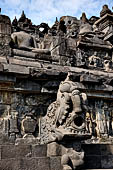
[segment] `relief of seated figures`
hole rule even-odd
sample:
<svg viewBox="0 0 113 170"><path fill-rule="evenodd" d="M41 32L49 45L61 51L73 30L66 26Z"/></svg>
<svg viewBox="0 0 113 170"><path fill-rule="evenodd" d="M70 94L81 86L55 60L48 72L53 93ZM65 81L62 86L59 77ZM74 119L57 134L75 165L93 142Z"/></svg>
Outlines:
<svg viewBox="0 0 113 170"><path fill-rule="evenodd" d="M105 71L110 72L112 72L112 64L111 59L108 55L108 53L105 54L107 55L103 57L103 60L102 58L98 56L97 51L95 51L93 55L90 56L88 60L89 60L88 63L89 63L89 67L91 68L95 68L96 70L96 68L100 68Z"/></svg>
<svg viewBox="0 0 113 170"><path fill-rule="evenodd" d="M101 65L102 65L101 60L97 55L97 54L96 50L93 55L89 57L89 66L97 68L98 67Z"/></svg>

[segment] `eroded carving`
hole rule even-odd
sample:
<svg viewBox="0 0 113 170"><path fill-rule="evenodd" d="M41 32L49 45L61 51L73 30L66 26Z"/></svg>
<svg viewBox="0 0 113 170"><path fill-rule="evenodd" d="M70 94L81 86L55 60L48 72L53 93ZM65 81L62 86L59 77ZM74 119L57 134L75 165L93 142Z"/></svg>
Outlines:
<svg viewBox="0 0 113 170"><path fill-rule="evenodd" d="M68 75L65 81L61 82L57 95L57 100L51 104L50 105L47 112L46 116L42 118L41 123L41 141L42 143L61 142L62 148L64 145L65 154L62 155L62 161L63 169L68 168L68 166L74 169L83 165L84 161L83 160L84 156L84 152L82 151L80 146L79 152L78 150L77 152L78 147L73 147L73 139L75 144L77 139L80 143L80 141L91 137L90 133L88 133L86 126L86 113L88 110L87 100L87 96L86 93L82 93L79 91L79 87L77 83L72 81L71 78L72 75L69 72ZM67 140L70 143L71 149L67 148L70 146L65 146L62 142L63 140L64 144ZM71 163L73 165L70 165L70 161Z"/></svg>
<svg viewBox="0 0 113 170"><path fill-rule="evenodd" d="M85 120L86 112L88 111L87 100L87 95L84 93L79 93L81 92L77 89L79 88L77 83L72 82L70 79L71 75L69 74L65 81L60 83L59 89L57 95L57 100L48 107L47 115L46 115L42 121L42 125L43 125L43 121L47 121L46 125L44 125L48 127L47 128L43 128L43 130L47 130L49 131L48 135L50 132L50 138L51 139L46 139L51 141L52 140L56 141L57 140L61 140L65 134L68 135L68 133L84 135L87 134L86 131L86 124ZM51 126L50 124L51 121ZM47 137L48 138L49 138L49 136Z"/></svg>

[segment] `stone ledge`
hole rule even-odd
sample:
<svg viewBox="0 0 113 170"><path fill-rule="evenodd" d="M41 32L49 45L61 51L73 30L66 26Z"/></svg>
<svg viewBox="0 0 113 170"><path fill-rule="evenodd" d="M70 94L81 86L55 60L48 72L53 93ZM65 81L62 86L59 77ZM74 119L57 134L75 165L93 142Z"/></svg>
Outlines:
<svg viewBox="0 0 113 170"><path fill-rule="evenodd" d="M2 160L12 159L15 158L13 159L27 158L25 159L30 158L42 158L47 157L47 146L45 145L0 145L0 159Z"/></svg>
<svg viewBox="0 0 113 170"><path fill-rule="evenodd" d="M30 158L24 159L24 158L22 159L15 159L17 160L13 159L1 160L0 163L0 170L45 170L43 169L47 170L50 170L50 159L48 158Z"/></svg>
<svg viewBox="0 0 113 170"><path fill-rule="evenodd" d="M82 147L85 152L86 155L88 156L92 156L101 155L102 156L113 155L113 144L82 144Z"/></svg>
<svg viewBox="0 0 113 170"><path fill-rule="evenodd" d="M9 159L13 158L17 159L20 158L31 157L32 151L31 146L29 145L2 145L1 148L1 159Z"/></svg>

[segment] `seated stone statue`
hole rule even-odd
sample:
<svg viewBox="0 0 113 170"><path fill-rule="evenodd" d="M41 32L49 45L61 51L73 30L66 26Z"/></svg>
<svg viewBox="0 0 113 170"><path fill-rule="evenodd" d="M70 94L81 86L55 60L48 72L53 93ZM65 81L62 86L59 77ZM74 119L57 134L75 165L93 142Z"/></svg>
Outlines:
<svg viewBox="0 0 113 170"><path fill-rule="evenodd" d="M23 31L19 31L21 32L16 32L12 33L11 38L12 39L10 44L11 44L12 49L13 47L13 54L17 56L27 57L34 58L38 57L37 54L50 54L50 50L48 49L40 49L37 47L37 43L35 37Z"/></svg>
<svg viewBox="0 0 113 170"><path fill-rule="evenodd" d="M104 67L105 71L110 72L112 71L111 61L109 60L104 60Z"/></svg>
<svg viewBox="0 0 113 170"><path fill-rule="evenodd" d="M89 57L89 66L95 67L95 68L99 66L101 61L99 57L97 56L97 52L93 52L95 53L93 55Z"/></svg>
<svg viewBox="0 0 113 170"><path fill-rule="evenodd" d="M37 45L34 37L31 35L23 31L19 31L21 32L15 32L11 34L11 36L14 49L15 47L19 49L23 49L32 50L33 48L37 48Z"/></svg>

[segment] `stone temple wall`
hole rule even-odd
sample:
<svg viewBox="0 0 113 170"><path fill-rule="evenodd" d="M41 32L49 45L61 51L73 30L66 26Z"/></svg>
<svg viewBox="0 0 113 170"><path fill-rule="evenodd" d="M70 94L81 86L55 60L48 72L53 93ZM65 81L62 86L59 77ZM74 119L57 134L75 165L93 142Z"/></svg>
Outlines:
<svg viewBox="0 0 113 170"><path fill-rule="evenodd" d="M62 169L60 162L61 162L61 153L58 153L57 151L57 155L54 155L54 151L53 150L53 155L50 157L47 156L47 146L45 145L3 145L1 146L0 155L0 168L2 169L9 170L7 169L16 170L14 169L21 170L34 170L39 169L39 170L43 169L52 170L57 170ZM83 145L83 147L86 153L84 169L112 169L113 163L113 150L111 145L108 144L104 145L94 144L92 145Z"/></svg>
<svg viewBox="0 0 113 170"><path fill-rule="evenodd" d="M33 117L36 121L36 131L34 132L34 136L37 137L39 136L39 119L46 114L47 108L51 102L53 102L55 99L55 95L51 94L41 94L39 91L38 87L38 83L33 83L34 87L31 87L35 89L29 91L28 87L23 87L27 89L20 91L19 89L15 91L13 88L13 86L11 83L7 83L7 84L2 82L0 87L2 90L0 93L0 130L1 136L8 137L14 142L16 138L21 137L25 135L23 129L22 131L22 126L21 124L22 122L25 118L28 113L34 114L33 115ZM1 141L1 145L3 143L6 141ZM11 89L8 91L6 91L6 89ZM38 92L37 90L38 88Z"/></svg>
<svg viewBox="0 0 113 170"><path fill-rule="evenodd" d="M40 137L39 133L41 129L39 126L41 118L45 116L47 112L47 109L51 103L55 101L57 96L57 92L59 87L60 82L65 78L67 73L62 72L61 76L57 74L56 77L51 79L54 75L54 70L50 69L49 68L50 74L47 68L46 73L46 79L44 75L40 75L43 77L33 78L34 77L29 78L24 75L11 75L14 73L8 74L4 73L3 75L1 72L0 81L0 90L1 88L0 97L0 114L1 118L0 120L1 124L0 129L1 136L5 135L9 138L13 138L12 139L14 143L17 138L23 138L25 134L24 128L22 127L22 123L26 116L31 114L32 119L36 121L36 129L32 132L34 137ZM92 87L89 83L85 84L78 82L78 85L81 92L87 91L88 101L88 106L91 111L86 113L87 125L87 130L92 134L92 138L87 141L87 143L112 143L113 128L112 117L112 109L113 105L112 98L112 89L110 89L111 86L106 87L105 88L103 84L103 92L100 91L102 85L97 85L97 84ZM74 75L76 79L79 77L75 71ZM96 86L96 90L94 93L94 87ZM81 80L83 77L81 74ZM13 70L15 68L15 64L14 66Z"/></svg>
<svg viewBox="0 0 113 170"><path fill-rule="evenodd" d="M84 12L79 20L76 17L66 16L61 17L59 22L57 18L54 24L51 28L45 22L38 25L32 25L31 20L27 18L23 11L18 21L15 17L12 24L9 17L0 14L0 170L39 170L43 169L50 170L100 169L113 169L113 82L113 12L109 9L107 5L104 5L99 17L92 16L89 20Z"/></svg>

